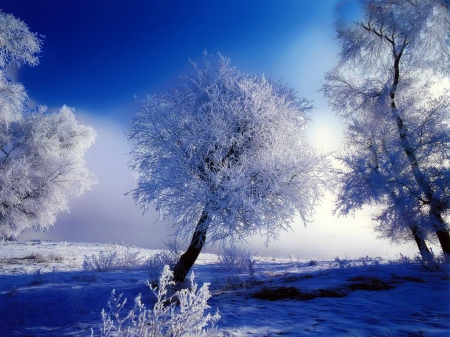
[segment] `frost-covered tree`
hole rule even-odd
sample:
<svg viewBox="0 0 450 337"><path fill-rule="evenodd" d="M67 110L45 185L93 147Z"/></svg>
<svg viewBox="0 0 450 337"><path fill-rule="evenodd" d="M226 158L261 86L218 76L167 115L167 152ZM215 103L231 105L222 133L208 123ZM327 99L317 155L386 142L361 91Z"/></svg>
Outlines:
<svg viewBox="0 0 450 337"><path fill-rule="evenodd" d="M4 69L8 64L13 63L18 65L27 64L33 66L38 64L38 55L41 50L42 41L38 35L29 31L28 26L22 21L14 17L13 15L4 13L0 10L0 69Z"/></svg>
<svg viewBox="0 0 450 337"><path fill-rule="evenodd" d="M423 257L429 253L425 240L436 236L444 253L450 254L449 218L450 200L450 163L449 159L450 133L450 96L448 91L436 92L434 85L450 75L450 23L448 1L430 0L360 0L363 16L359 21L350 23L343 20L337 22L337 38L341 45L338 65L327 74L323 90L333 110L342 116L347 127L347 140L340 158L345 167L341 176L341 188L338 196L337 211L344 215L359 209L364 205L378 205L380 212L375 216L378 223L377 229L385 236L395 240L414 238Z"/></svg>
<svg viewBox="0 0 450 337"><path fill-rule="evenodd" d="M12 239L27 229L44 230L55 223L57 213L68 208L68 196L79 196L94 183L95 179L85 166L84 155L86 151L94 141L95 133L91 127L80 125L76 121L73 110L65 106L56 113L50 113L46 107L42 106L32 110L27 105L28 98L22 85L12 82L7 76L5 68L12 63L19 66L23 64L37 65L41 42L37 35L30 32L25 24L11 15L0 12L0 238Z"/></svg>
<svg viewBox="0 0 450 337"><path fill-rule="evenodd" d="M8 138L6 133L10 123L21 119L23 110L24 110L27 98L25 90L21 84L14 83L8 79L5 69L8 65L13 64L19 66L25 64L32 66L38 64L38 54L40 53L42 41L37 34L30 32L26 24L20 20L9 14L5 14L0 9L0 127L0 141L4 141Z"/></svg>
<svg viewBox="0 0 450 337"><path fill-rule="evenodd" d="M132 122L128 137L133 145L131 156L131 167L139 173L138 184L133 192L136 203L142 206L145 211L151 205L160 211L163 218L170 217L177 229L177 233L186 239L192 235L189 247L179 260L174 269L175 281L183 281L206 242L225 240L233 241L258 232L269 239L276 236L279 229L287 229L297 213L305 223L309 219L326 186L326 176L329 170L328 160L308 148L299 141L307 121L306 112L311 108L307 101L298 98L293 90L283 84L270 81L262 77L245 74L230 66L228 59L220 56L216 71L212 71L207 61L205 69L201 69L194 64L195 72L183 78L179 87L148 98L142 102L137 116Z"/></svg>

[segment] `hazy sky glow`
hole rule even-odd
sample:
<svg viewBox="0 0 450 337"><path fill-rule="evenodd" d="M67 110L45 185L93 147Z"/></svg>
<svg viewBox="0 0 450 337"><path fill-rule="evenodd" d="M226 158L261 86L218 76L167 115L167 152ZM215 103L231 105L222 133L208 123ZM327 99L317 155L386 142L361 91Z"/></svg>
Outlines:
<svg viewBox="0 0 450 337"><path fill-rule="evenodd" d="M100 183L78 200L72 200L70 214L61 214L55 227L45 234L29 232L20 238L50 238L56 240L106 242L123 242L151 248L161 248L172 231L167 224L156 222L157 214L150 212L144 215L133 203L131 196L123 195L134 187L133 173L127 168L127 153L130 149L123 134L136 110L136 99L174 87L180 74L190 70L189 58L200 61L205 48L212 56L218 51L231 58L232 64L245 71L282 79L298 91L299 95L314 101L315 108L310 115L313 121L307 132L309 144L327 151L337 151L343 135L340 120L330 112L319 90L325 72L335 64L338 47L334 37L333 23L337 7L344 16L354 17L354 1L322 0L189 0L95 0L1 0L0 9L25 21L31 30L45 36L39 67L21 67L14 76L26 87L31 104L44 104L54 109L65 104L75 107L78 117L83 123L92 125L98 133L97 141L88 154L88 165L98 177ZM397 251L408 253L408 247L394 248L384 241L376 240L370 224L370 216L362 213L356 218L338 218L331 215L333 204L331 195L317 210L315 221L306 228L300 223L293 224L294 232L281 233L279 241L270 244L268 250L263 246L264 238L249 238L250 248L260 254L272 254L286 257L289 253L302 258L328 258L347 255L353 257L359 254L394 256Z"/></svg>

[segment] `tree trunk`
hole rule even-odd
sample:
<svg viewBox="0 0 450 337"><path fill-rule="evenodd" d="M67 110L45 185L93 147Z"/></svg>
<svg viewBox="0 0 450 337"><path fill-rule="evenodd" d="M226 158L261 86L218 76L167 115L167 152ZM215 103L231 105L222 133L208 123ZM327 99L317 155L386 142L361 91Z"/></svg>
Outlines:
<svg viewBox="0 0 450 337"><path fill-rule="evenodd" d="M397 127L402 147L410 163L413 176L426 197L431 209L430 210L430 216L435 217L439 224L438 226L434 226L435 231L440 243L444 256L450 256L450 234L442 217L442 210L440 205L446 204L437 198L428 180L421 170L415 151L409 141L409 130L404 124L402 119L398 112L395 100L396 92L400 79L400 61L404 48L399 54L394 54L394 80L392 85L390 94L391 102L390 104L391 110L396 118Z"/></svg>
<svg viewBox="0 0 450 337"><path fill-rule="evenodd" d="M427 245L424 239L420 236L418 227L416 226L410 226L410 229L417 245L422 258L424 261L428 261L429 258L431 254L431 252L427 246Z"/></svg>
<svg viewBox="0 0 450 337"><path fill-rule="evenodd" d="M430 210L430 216L434 218L434 219L438 224L433 227L436 229L436 235L439 241L446 260L450 257L450 234L448 229L443 218L442 219L442 214L441 207L439 207L439 204L431 203ZM450 262L450 260L447 261Z"/></svg>
<svg viewBox="0 0 450 337"><path fill-rule="evenodd" d="M446 261L450 262L450 235L449 231L445 230L437 230L436 233L437 236L441 245Z"/></svg>
<svg viewBox="0 0 450 337"><path fill-rule="evenodd" d="M197 224L190 244L188 248L185 253L181 255L179 260L175 266L173 271L174 277L175 282L179 283L184 282L185 278L195 262L199 255L205 243L206 239L208 216L204 210L200 219Z"/></svg>

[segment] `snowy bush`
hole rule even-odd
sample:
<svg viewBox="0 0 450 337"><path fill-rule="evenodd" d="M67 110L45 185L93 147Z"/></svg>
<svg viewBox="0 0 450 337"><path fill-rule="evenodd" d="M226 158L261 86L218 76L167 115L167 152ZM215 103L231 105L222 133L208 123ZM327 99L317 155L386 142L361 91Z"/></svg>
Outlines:
<svg viewBox="0 0 450 337"><path fill-rule="evenodd" d="M333 266L335 267L344 268L351 267L351 260L347 259L348 258L342 259L338 258L340 257L335 257Z"/></svg>
<svg viewBox="0 0 450 337"><path fill-rule="evenodd" d="M428 271L442 271L445 273L449 273L448 261L449 263L448 257L445 253L441 253L441 255L437 256L433 255L432 252L429 254L423 255L416 255L412 258L404 255L400 253L400 257L396 260L388 260L389 264L393 265L402 264L419 264Z"/></svg>
<svg viewBox="0 0 450 337"><path fill-rule="evenodd" d="M120 257L120 267L123 268L139 268L142 266L143 262L143 257L139 256L139 251L132 251L128 249L127 249L125 250L124 250Z"/></svg>
<svg viewBox="0 0 450 337"><path fill-rule="evenodd" d="M83 270L95 270L101 272L109 271L115 269L121 268L125 269L132 268L142 268L143 262L143 258L139 255L139 251L132 251L128 249L124 249L119 255L118 248L106 253L102 251L97 256L93 254L90 256L85 256L83 263Z"/></svg>
<svg viewBox="0 0 450 337"><path fill-rule="evenodd" d="M256 263L255 256L252 252L243 248L239 248L235 246L232 246L228 248L226 247L222 248L218 256L219 265L226 271L236 273L240 273L247 272L251 275L255 274L254 273L253 267Z"/></svg>
<svg viewBox="0 0 450 337"><path fill-rule="evenodd" d="M363 257L361 257L357 259L348 259L350 258L340 259L339 257L335 257L334 262L330 262L330 268L337 268L335 267L342 268L355 267L360 266L364 267L371 266L378 266L383 259L380 257L376 257L374 258L367 256Z"/></svg>
<svg viewBox="0 0 450 337"><path fill-rule="evenodd" d="M205 283L199 290L194 282L194 275L191 273L191 285L189 289L183 289L171 295L171 287L176 284L173 280L173 274L170 270L169 266L165 266L157 288L147 284L157 300L152 310L147 309L141 301L141 295L137 296L134 301L134 308L127 313L123 313L126 302L126 298L122 300L123 294L116 296L114 289L108 302L109 312L102 310L102 316L103 324L101 328L101 337L169 337L220 336L223 335L216 330L215 325L220 318L218 311L213 315L209 313L205 315L204 311L210 308L206 302L211 296L208 288L209 284Z"/></svg>
<svg viewBox="0 0 450 337"><path fill-rule="evenodd" d="M317 266L318 264L319 263L315 260L313 259L309 261L307 265L310 266Z"/></svg>
<svg viewBox="0 0 450 337"><path fill-rule="evenodd" d="M85 255L85 258L83 262L83 270L95 270L101 272L109 271L118 268L120 265L120 260L116 250L106 253L101 251L98 256L92 254L90 257Z"/></svg>
<svg viewBox="0 0 450 337"><path fill-rule="evenodd" d="M175 241L170 241L166 243L167 249L160 252L149 257L145 263L145 267L147 270L151 281L158 279L162 272L165 266L168 265L172 271L174 267L179 259L182 252L181 251L177 242Z"/></svg>
<svg viewBox="0 0 450 337"><path fill-rule="evenodd" d="M359 265L366 266L378 266L384 260L380 257L370 258L368 255L364 257L360 257L357 261Z"/></svg>

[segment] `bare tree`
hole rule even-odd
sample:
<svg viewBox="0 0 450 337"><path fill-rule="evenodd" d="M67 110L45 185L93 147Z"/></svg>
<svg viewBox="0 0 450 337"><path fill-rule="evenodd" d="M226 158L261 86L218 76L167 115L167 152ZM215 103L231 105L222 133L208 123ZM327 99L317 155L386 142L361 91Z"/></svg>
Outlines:
<svg viewBox="0 0 450 337"><path fill-rule="evenodd" d="M274 83L262 77L245 74L230 66L228 59L220 56L216 72L212 72L208 63L205 69L199 69L194 62L195 71L192 75L183 77L179 87L148 98L142 102L137 116L132 122L128 138L132 143L131 168L139 173L138 186L133 192L136 203L142 206L145 211L151 205L161 212L163 218L170 217L177 229L177 234L185 238L192 236L188 249L181 257L174 269L175 280L183 281L206 242L213 242L227 239L233 241L258 232L268 239L275 237L280 229L288 229L296 213L306 223L327 186L326 177L329 170L329 163L325 158L303 145L300 140L307 121L306 113L311 107L307 101L297 98L293 90L280 83Z"/></svg>
<svg viewBox="0 0 450 337"><path fill-rule="evenodd" d="M450 200L449 150L450 142L450 97L448 91L437 92L434 85L450 75L449 14L447 1L431 0L360 0L364 15L360 21L349 23L342 20L337 21L337 37L341 45L338 65L327 74L323 90L332 108L343 117L347 128L347 143L340 159L346 165L341 177L342 184L338 198L337 209L341 214L347 214L366 205L378 205L381 211L375 218L379 224L377 228L382 234L395 240L405 238L406 233L415 240L423 257L429 253L425 240L435 234L445 254L450 254L449 218Z"/></svg>

